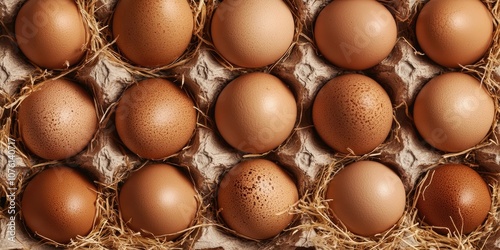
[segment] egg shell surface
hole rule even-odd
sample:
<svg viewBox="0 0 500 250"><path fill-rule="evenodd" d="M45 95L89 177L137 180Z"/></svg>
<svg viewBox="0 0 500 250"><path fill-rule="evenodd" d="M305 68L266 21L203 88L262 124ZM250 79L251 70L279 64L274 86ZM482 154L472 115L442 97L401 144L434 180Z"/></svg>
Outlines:
<svg viewBox="0 0 500 250"><path fill-rule="evenodd" d="M158 78L154 78L144 80L132 86L125 91L117 106L115 119L116 129L120 138L129 149L141 157L151 159L159 159L167 157L181 150L188 143L196 128L197 116L193 101L184 91L169 80Z"/></svg>
<svg viewBox="0 0 500 250"><path fill-rule="evenodd" d="M420 192L416 195L418 213L420 218L427 224L435 227L434 230L440 233L445 234L449 232L455 232L467 234L473 231L481 225L487 217L491 207L492 199L488 185L478 173L470 167L460 164L445 164L431 170L420 184Z"/></svg>
<svg viewBox="0 0 500 250"><path fill-rule="evenodd" d="M416 128L425 141L434 147L446 152L459 152L473 147L482 141L488 134L493 124L495 117L495 106L494 101L478 80L471 76L463 73L453 72L443 74L433 78L421 89L416 98L413 110L413 115Z"/></svg>
<svg viewBox="0 0 500 250"><path fill-rule="evenodd" d="M393 114L391 101L386 91L374 80L366 76L358 74L348 74L336 77L329 81L321 88L316 97L313 104L312 116L314 125L316 130L323 141L336 151L347 154L352 152L356 155L360 155L368 153L384 142L391 130L393 118Z"/></svg>
<svg viewBox="0 0 500 250"><path fill-rule="evenodd" d="M405 211L406 199L405 189L401 180L397 174L389 168L380 163L372 161L359 161L348 165L337 173L329 183L326 195L333 222L341 222L347 229L356 234L363 236L372 236L376 234L382 233L395 225L400 219Z"/></svg>
<svg viewBox="0 0 500 250"><path fill-rule="evenodd" d="M15 25L15 33L17 44L26 57L35 64L43 68L54 69L64 69L79 62L85 54L90 40L90 32L75 1L71 0L28 0L22 6L16 18Z"/></svg>
<svg viewBox="0 0 500 250"><path fill-rule="evenodd" d="M319 14L314 25L314 38L320 52L327 60L336 66L347 69L354 70L364 70L372 67L378 64L390 54L396 43L397 37L397 27L394 18L387 8L378 1L368 0L336 0L329 3Z"/></svg>
<svg viewBox="0 0 500 250"><path fill-rule="evenodd" d="M247 1L233 0L225 0L220 3L214 13L211 24L211 34L214 46L219 54L231 63L241 67L250 68L255 68L267 66L279 60L287 51L291 45L294 38L295 28L293 15L285 2L281 0L251 0Z"/></svg>
<svg viewBox="0 0 500 250"><path fill-rule="evenodd" d="M478 0L463 0L459 1L451 0L442 0L436 1L432 0L425 4L418 16L416 26L416 34L418 42L425 54L437 63L446 67L457 68L461 65L468 65L473 64L483 57L492 44L493 38L493 19L491 14L484 4Z"/></svg>
<svg viewBox="0 0 500 250"><path fill-rule="evenodd" d="M274 149L284 142L288 138L292 132L297 118L297 106L293 92L279 78L267 73L256 72L242 75L231 82L222 90L216 102L215 111L215 121L218 129L223 138L232 146L241 151L249 153L264 153Z"/></svg>
<svg viewBox="0 0 500 250"><path fill-rule="evenodd" d="M112 24L113 36L117 39L116 43L121 53L133 63L137 65L150 68L164 66L173 62L177 59L187 50L192 38L194 26L194 19L189 0L119 0L114 12Z"/></svg>
<svg viewBox="0 0 500 250"><path fill-rule="evenodd" d="M219 186L217 200L220 213L226 224L238 233L247 237L259 240L271 238L282 232L294 219L295 215L289 213L289 209L298 201L298 191L294 181L290 175L279 166L269 160L261 159L252 159L241 162L235 166L228 172L224 176Z"/></svg>
<svg viewBox="0 0 500 250"><path fill-rule="evenodd" d="M98 127L98 118L93 99L85 90L82 86L72 81L65 79L48 80L40 84L37 89L21 102L18 111L18 125L22 141L27 148L33 153L45 159L52 160L60 160L74 156L83 150L89 144L96 132Z"/></svg>
<svg viewBox="0 0 500 250"><path fill-rule="evenodd" d="M93 183L83 174L76 169L64 166L57 166L47 168L36 175L29 182L24 190L21 202L21 211L24 222L29 229L36 234L63 244L68 243L78 235L84 237L89 234L93 227L97 209L96 211L97 190Z"/></svg>
<svg viewBox="0 0 500 250"><path fill-rule="evenodd" d="M125 221L130 228L148 237L166 235L165 240L173 240L182 234L179 232L191 226L195 218L198 209L197 194L192 182L180 169L168 164L149 164L132 173L122 186L119 195L119 207L123 221Z"/></svg>

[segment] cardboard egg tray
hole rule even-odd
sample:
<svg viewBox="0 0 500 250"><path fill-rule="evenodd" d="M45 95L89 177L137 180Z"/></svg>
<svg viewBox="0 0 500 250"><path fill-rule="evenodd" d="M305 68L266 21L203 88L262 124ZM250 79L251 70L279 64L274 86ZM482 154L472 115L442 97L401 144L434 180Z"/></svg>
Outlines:
<svg viewBox="0 0 500 250"><path fill-rule="evenodd" d="M17 47L13 35L15 16L24 0L5 0L0 2L0 18L2 29L0 41L0 88L1 146L0 160L1 176L0 249L52 249L55 243L40 240L29 233L21 220L19 204L23 189L31 176L48 166L59 164L77 166L92 174L99 191L98 206L99 214L93 231L87 236L78 238L63 248L132 249L156 248L207 249L333 249L500 249L500 122L500 113L497 109L496 121L487 139L475 147L457 154L446 154L431 147L418 135L412 120L412 106L418 92L426 82L435 76L448 71L462 71L479 78L495 98L498 109L500 98L500 49L498 24L500 20L499 4L491 0L483 0L495 17L495 43L483 60L474 65L454 70L441 67L426 57L418 46L414 35L415 19L424 2L410 0L404 1L380 0L396 18L398 25L398 41L389 57L373 68L358 72L374 79L384 87L391 98L394 116L393 129L384 143L367 155L353 156L337 154L321 141L312 124L311 107L316 94L326 82L337 75L348 72L330 64L320 55L313 42L312 30L315 18L329 0L288 0L296 20L296 39L286 56L274 65L259 69L243 69L233 67L217 56L210 42L209 29L210 19L218 1L191 1L196 21L195 34L190 48L178 62L159 69L145 69L131 65L117 53L108 26L116 0L77 1L93 33L87 56L81 64L63 71L47 71L30 64ZM144 238L128 229L120 219L117 209L116 195L121 182L134 170L149 162L136 156L121 143L114 127L114 109L123 91L134 82L151 77L163 77L173 80L194 98L199 115L197 129L190 142L182 151L163 161L188 169L196 185L201 202L195 225L174 242L163 242L159 239ZM216 98L226 84L239 75L254 71L269 72L286 82L295 94L300 114L293 134L277 149L262 155L246 155L230 147L220 136L215 125L213 115ZM57 77L67 77L85 86L93 95L100 120L99 130L87 149L72 158L56 162L48 162L29 153L21 142L16 126L16 110L20 102L29 92L33 85ZM226 171L245 158L265 158L276 162L296 177L300 200L294 208L297 218L283 233L269 240L257 241L241 238L224 226L218 215L215 200L218 183ZM362 159L369 159L381 162L395 170L403 181L407 194L406 211L398 223L385 233L368 238L355 235L329 221L324 194L326 185L333 175L346 164ZM427 170L439 164L448 162L463 163L479 171L491 187L493 202L490 213L484 224L473 233L466 235L441 235L434 232L418 219L413 199L417 184ZM9 177L8 164L15 162L15 178ZM17 213L14 221L10 221L10 208ZM12 198L17 206L11 207Z"/></svg>

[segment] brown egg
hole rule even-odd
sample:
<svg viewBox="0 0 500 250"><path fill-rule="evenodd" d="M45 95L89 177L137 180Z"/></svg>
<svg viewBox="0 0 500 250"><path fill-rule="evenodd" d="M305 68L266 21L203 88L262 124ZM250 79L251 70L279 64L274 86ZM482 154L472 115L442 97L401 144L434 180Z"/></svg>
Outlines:
<svg viewBox="0 0 500 250"><path fill-rule="evenodd" d="M443 66L455 68L461 65L468 65L477 62L487 51L492 44L493 34L493 21L491 13L481 1L477 0L440 0L438 1L429 1L422 9L418 17L416 27L416 35L419 43L424 52L434 61Z"/></svg>
<svg viewBox="0 0 500 250"><path fill-rule="evenodd" d="M467 234L478 228L486 219L490 210L492 200L488 186L479 174L468 166L457 164L446 164L430 170L420 184L416 199L419 217L426 223L433 226L435 231L444 234L451 232Z"/></svg>
<svg viewBox="0 0 500 250"><path fill-rule="evenodd" d="M97 130L98 122L96 111L92 97L80 86L76 83L63 79L51 80L41 83L38 89L21 102L18 111L18 125L22 140L25 146L33 153L43 158L51 160L61 160L75 155L84 149L90 142Z"/></svg>
<svg viewBox="0 0 500 250"><path fill-rule="evenodd" d="M231 63L241 67L252 68L263 67L276 62L282 57L289 48L293 40L295 29L293 15L285 2L281 0L254 0L250 1L228 0L224 0L218 6L213 16L211 24L211 34L214 45L219 54Z"/></svg>
<svg viewBox="0 0 500 250"><path fill-rule="evenodd" d="M195 129L197 120L197 116L193 101L186 93L172 82L164 79L156 78L144 80L126 90L119 102L116 112L115 122L117 131L124 144L132 151L141 157L152 159L159 159L167 157L181 150L189 141Z"/></svg>
<svg viewBox="0 0 500 250"><path fill-rule="evenodd" d="M188 47L192 37L194 24L192 11L188 0L151 1L149 0L120 0L117 5L114 13L112 25L113 35L116 39L116 43L121 53L127 58L135 64L146 67L154 67L167 65L173 62L181 56Z"/></svg>
<svg viewBox="0 0 500 250"><path fill-rule="evenodd" d="M357 74L349 74L336 77L323 86L317 95L313 105L312 117L315 128L319 135L330 147L339 152L347 154L352 150L355 155L360 155L368 153L384 142L390 132L393 118L392 105L389 97L383 88L376 82L372 79L366 76Z"/></svg>
<svg viewBox="0 0 500 250"><path fill-rule="evenodd" d="M394 226L401 218L405 209L406 197L404 185L398 175L389 168L380 163L372 161L358 161L347 166L335 175L328 185L326 197L328 200L329 209L332 218L336 223L340 222L345 225L347 229L356 234L363 236L372 236L376 234L384 232Z"/></svg>
<svg viewBox="0 0 500 250"><path fill-rule="evenodd" d="M382 4L377 1L369 0L335 0L326 6L320 13L315 23L314 32L315 41L321 54L329 61L335 65L346 69L357 70L362 70L373 67L379 63L389 55L396 43L397 35L397 30L396 23L392 15Z"/></svg>
<svg viewBox="0 0 500 250"><path fill-rule="evenodd" d="M228 172L224 176L219 186L217 199L219 211L226 224L232 229L238 233L247 237L255 239L267 239L276 236L286 228L293 220L295 216L289 213L289 209L298 201L298 191L293 179L290 175L273 162L263 159L253 159L241 162L235 166Z"/></svg>
<svg viewBox="0 0 500 250"><path fill-rule="evenodd" d="M215 119L217 127L223 138L232 146L241 151L249 153L263 153L276 148L286 140L293 130L297 115L297 105L293 94L283 82L278 78L272 75L264 73L257 72L242 75L231 82L222 90L217 100L215 108Z"/></svg>
<svg viewBox="0 0 500 250"><path fill-rule="evenodd" d="M119 193L119 207L122 218L132 230L139 232L149 237L166 235L166 240L172 240L176 238L180 235L180 231L186 229L192 225L198 209L197 194L191 181L187 176L177 168L167 164L151 164L143 167L136 171L126 180Z"/></svg>
<svg viewBox="0 0 500 250"><path fill-rule="evenodd" d="M64 69L79 62L84 55L87 48L90 37L89 30L83 19L77 4L72 0L28 0L21 8L17 16L15 24L15 33L18 46L27 58L35 64L43 68L56 69Z"/></svg>
<svg viewBox="0 0 500 250"><path fill-rule="evenodd" d="M64 166L57 166L48 168L37 174L34 178L30 180L25 189L22 197L21 206L22 217L27 227L37 235L45 237L62 244L69 243L71 239L75 239L78 235L83 237L89 234L93 227L96 214L96 207L97 193L96 188L88 178L76 169Z"/></svg>
<svg viewBox="0 0 500 250"><path fill-rule="evenodd" d="M495 104L492 98L481 85L479 81L469 75L461 73L454 72L441 75L434 78L425 85L419 93L416 98L413 111L415 125L418 131L427 142L434 147L446 152L459 152L470 148L481 142L485 138L492 127L495 116Z"/></svg>

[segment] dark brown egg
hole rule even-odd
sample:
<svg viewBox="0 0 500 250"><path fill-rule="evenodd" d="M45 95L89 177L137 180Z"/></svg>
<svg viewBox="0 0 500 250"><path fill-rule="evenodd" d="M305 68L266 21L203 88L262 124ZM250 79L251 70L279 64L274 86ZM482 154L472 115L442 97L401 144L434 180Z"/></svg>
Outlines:
<svg viewBox="0 0 500 250"><path fill-rule="evenodd" d="M266 239L275 236L281 232L292 222L295 216L288 211L298 200L298 193L296 185L290 175L273 162L263 159L254 159L241 162L231 169L223 178L220 184L218 192L218 206L222 217L229 227L238 233L254 239Z"/></svg>
<svg viewBox="0 0 500 250"><path fill-rule="evenodd" d="M158 159L167 157L181 150L189 141L196 127L196 112L193 101L186 93L172 82L164 79L157 78L144 80L126 90L118 104L115 117L116 127L119 136L125 145L133 152L142 157L152 159Z"/></svg>
<svg viewBox="0 0 500 250"><path fill-rule="evenodd" d="M191 226L195 217L197 210L197 195L191 180L178 169L168 164L151 164L143 167L129 177L122 187L119 196L119 206L122 218L130 228L147 236L158 236L169 234L165 239L172 240L179 236L178 232L183 230Z"/></svg>
<svg viewBox="0 0 500 250"><path fill-rule="evenodd" d="M98 119L93 99L82 87L75 83L64 79L48 80L41 84L37 90L24 99L19 107L18 114L18 125L22 140L27 148L33 153L43 158L51 160L61 160L75 155L81 151L88 145L98 128Z"/></svg>
<svg viewBox="0 0 500 250"><path fill-rule="evenodd" d="M88 178L74 168L62 166L48 168L39 173L32 179L28 183L22 197L21 206L22 217L27 227L36 234L63 244L68 243L77 236L86 236L92 229L96 215L96 207L97 193L96 188Z"/></svg>
<svg viewBox="0 0 500 250"><path fill-rule="evenodd" d="M487 184L478 173L471 168L467 166L459 164L448 164L439 166L429 171L419 187L419 192L416 196L418 213L425 223L435 227L435 231L444 234L448 232L455 232L467 234L475 230L484 222L487 217L491 207L492 198Z"/></svg>

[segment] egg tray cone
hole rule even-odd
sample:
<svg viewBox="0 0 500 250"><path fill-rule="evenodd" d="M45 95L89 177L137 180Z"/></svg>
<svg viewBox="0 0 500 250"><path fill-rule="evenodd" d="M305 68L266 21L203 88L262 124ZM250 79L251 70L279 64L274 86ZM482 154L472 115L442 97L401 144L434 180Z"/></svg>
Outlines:
<svg viewBox="0 0 500 250"><path fill-rule="evenodd" d="M214 52L208 28L211 16L218 1L190 1L195 14L195 35L187 52L177 62L154 70L130 65L115 49L108 26L116 0L78 1L85 19L91 28L90 48L84 61L63 71L47 71L29 64L16 45L13 36L13 22L23 0L10 0L0 2L0 20L2 24L0 43L0 172L0 209L0 232L6 232L9 220L7 196L10 192L7 172L9 138L16 139L15 160L17 173L15 197L18 205L24 188L31 177L48 166L59 164L77 165L95 177L98 188L98 221L89 235L62 246L68 248L127 249L150 248L241 249L294 249L298 247L352 249L366 248L387 249L427 249L431 248L488 249L500 249L500 141L500 28L500 2L489 0L483 1L493 13L495 26L494 43L484 60L461 70L478 78L496 99L497 114L495 124L488 138L476 147L456 154L445 154L432 148L416 132L410 111L417 93L427 81L439 74L450 70L437 65L421 54L414 35L415 19L425 1L381 1L396 18L399 32L397 44L388 58L373 68L359 72L373 78L385 88L391 98L394 117L393 130L385 142L370 153L358 157L336 154L321 141L312 124L311 107L317 92L329 80L339 74L349 73L326 62L314 46L312 28L317 14L329 1L291 0L287 2L294 12L296 21L296 33L294 42L288 53L276 64L260 69L249 70L230 65ZM114 126L114 110L123 91L134 82L150 77L165 77L173 80L192 96L198 110L198 126L189 144L178 154L163 160L189 170L199 193L200 204L196 223L180 238L173 242L141 237L126 227L117 210L117 189L130 173L148 162L136 156L121 143ZM213 118L215 99L227 83L241 74L253 71L269 72L286 82L295 94L300 114L293 133L284 144L275 150L261 155L246 155L237 151L224 142L217 131ZM277 162L297 178L300 199L293 211L299 217L281 235L265 241L255 241L239 237L225 227L222 220L218 218L215 203L217 186L223 174L240 161L247 158L264 158ZM60 77L67 77L83 84L94 98L101 126L86 150L69 159L55 162L43 160L31 154L19 141L16 118L17 105L42 81ZM368 238L355 235L332 223L328 217L324 195L329 179L348 163L363 159L376 160L390 166L402 178L407 194L407 203L404 215L394 227L383 234ZM422 225L417 216L413 199L417 185L425 172L439 163L461 163L476 167L491 187L493 202L487 221L473 233L465 236L443 236ZM8 241L6 233L0 234L0 249L53 249L54 242L42 243L28 232L17 214L16 241Z"/></svg>

